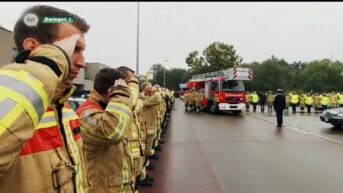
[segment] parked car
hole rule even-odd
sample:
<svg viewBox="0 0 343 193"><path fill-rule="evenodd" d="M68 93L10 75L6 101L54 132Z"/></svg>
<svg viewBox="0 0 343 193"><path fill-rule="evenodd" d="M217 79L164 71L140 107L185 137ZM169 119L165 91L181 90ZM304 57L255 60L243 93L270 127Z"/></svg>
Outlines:
<svg viewBox="0 0 343 193"><path fill-rule="evenodd" d="M75 112L76 110L80 105L82 103L87 99L83 98L78 98L70 97L68 100L68 102L71 107Z"/></svg>
<svg viewBox="0 0 343 193"><path fill-rule="evenodd" d="M320 116L320 120L324 122L329 123L336 127L342 127L343 125L343 108L332 108L334 109L330 109L324 110Z"/></svg>

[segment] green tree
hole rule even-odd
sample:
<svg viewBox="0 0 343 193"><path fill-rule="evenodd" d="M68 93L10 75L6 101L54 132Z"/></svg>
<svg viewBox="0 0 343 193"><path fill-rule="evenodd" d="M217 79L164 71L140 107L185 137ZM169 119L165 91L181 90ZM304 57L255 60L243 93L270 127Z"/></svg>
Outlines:
<svg viewBox="0 0 343 193"><path fill-rule="evenodd" d="M203 54L207 65L211 67L211 70L220 70L232 67L236 65L238 65L242 64L243 59L239 56L236 53L236 51L233 46L225 43L219 42L213 42L213 43L209 45L205 50L204 48Z"/></svg>
<svg viewBox="0 0 343 193"><path fill-rule="evenodd" d="M199 51L191 51L185 59L185 61L190 69L190 73L194 75L195 74L205 73L208 72L220 70L232 67L236 65L241 65L243 60L241 57L236 54L236 51L233 46L225 43L219 42L214 42L204 49L202 53L204 55L199 55Z"/></svg>
<svg viewBox="0 0 343 193"><path fill-rule="evenodd" d="M306 91L323 92L335 91L339 91L343 90L343 86L341 83L343 82L343 78L341 74L343 71L343 67L342 63L338 62L338 61L334 63L332 62L328 59L325 59L321 60L316 60L311 62L306 65L301 73L301 76L305 77L303 82L299 84L303 85L303 89Z"/></svg>
<svg viewBox="0 0 343 193"><path fill-rule="evenodd" d="M250 87L252 90L261 91L266 91L270 90L274 91L278 88L287 89L289 88L289 81L291 77L291 71L288 65L287 66L285 62L283 59L279 59L272 56L272 58L266 60L261 63L255 62L251 64L253 68L253 79L250 83Z"/></svg>

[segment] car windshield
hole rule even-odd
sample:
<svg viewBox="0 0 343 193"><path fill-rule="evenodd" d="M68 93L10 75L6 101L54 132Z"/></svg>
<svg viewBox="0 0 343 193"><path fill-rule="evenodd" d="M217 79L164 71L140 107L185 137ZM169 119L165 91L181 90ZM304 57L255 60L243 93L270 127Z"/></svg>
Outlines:
<svg viewBox="0 0 343 193"><path fill-rule="evenodd" d="M244 87L243 81L239 80L229 80L225 81L222 81L221 84L221 90L226 91L243 91L245 90Z"/></svg>

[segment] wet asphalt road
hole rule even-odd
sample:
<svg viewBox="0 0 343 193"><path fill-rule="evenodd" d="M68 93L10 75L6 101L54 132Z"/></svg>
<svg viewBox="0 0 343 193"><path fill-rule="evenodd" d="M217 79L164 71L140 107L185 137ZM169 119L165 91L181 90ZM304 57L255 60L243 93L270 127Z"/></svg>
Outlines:
<svg viewBox="0 0 343 193"><path fill-rule="evenodd" d="M152 162L156 163L156 169L148 173L155 178L154 186L150 188L140 188L141 193L246 193L343 193L343 145L319 137L322 135L343 142L342 131L333 128L329 125L320 121L318 115L302 115L298 114L285 117L284 121L286 125L282 130L275 129L275 115L264 113L243 113L240 117L227 114L215 115L204 113L197 114L184 112L183 103L177 99L172 115L167 136L165 137L166 143L162 145L163 149L159 160Z"/></svg>

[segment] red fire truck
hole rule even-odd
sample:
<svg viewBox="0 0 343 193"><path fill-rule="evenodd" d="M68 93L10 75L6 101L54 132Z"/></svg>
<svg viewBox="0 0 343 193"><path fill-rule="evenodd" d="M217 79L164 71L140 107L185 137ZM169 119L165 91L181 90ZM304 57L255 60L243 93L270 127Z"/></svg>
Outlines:
<svg viewBox="0 0 343 193"><path fill-rule="evenodd" d="M204 109L209 111L213 113L217 113L219 111L229 111L235 114L239 114L243 110L245 110L245 88L244 81L250 81L253 77L253 73L252 68L241 68L235 67L224 70L213 72L195 75L192 76L192 79L187 82L187 88L190 89L196 88L204 90L204 96L202 101L202 105Z"/></svg>

